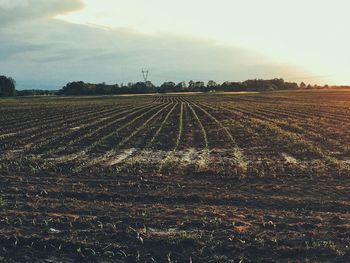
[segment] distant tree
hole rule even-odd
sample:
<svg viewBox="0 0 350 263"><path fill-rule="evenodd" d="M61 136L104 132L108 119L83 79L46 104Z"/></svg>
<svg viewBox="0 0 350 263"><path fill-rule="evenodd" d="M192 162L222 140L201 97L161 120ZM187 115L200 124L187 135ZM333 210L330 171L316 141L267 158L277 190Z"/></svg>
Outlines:
<svg viewBox="0 0 350 263"><path fill-rule="evenodd" d="M217 90L229 92L243 91L246 90L246 86L243 84L239 82L230 82L226 81L220 86L215 90Z"/></svg>
<svg viewBox="0 0 350 263"><path fill-rule="evenodd" d="M147 81L145 82L146 88L153 89L155 88L155 86L151 81Z"/></svg>
<svg viewBox="0 0 350 263"><path fill-rule="evenodd" d="M170 92L175 92L176 88L175 89L176 85L174 82L165 82L160 86L159 91L159 92L163 93Z"/></svg>
<svg viewBox="0 0 350 263"><path fill-rule="evenodd" d="M37 90L33 89L31 90L24 90L16 91L16 96L47 96L52 95L50 96L57 94L57 91L53 90Z"/></svg>
<svg viewBox="0 0 350 263"><path fill-rule="evenodd" d="M88 91L88 84L87 84L82 81L74 81L76 82L71 82L64 86L60 92L61 93L64 95L69 95L67 96L76 95L87 95Z"/></svg>
<svg viewBox="0 0 350 263"><path fill-rule="evenodd" d="M195 82L195 91L206 91L205 84L203 81L199 81Z"/></svg>
<svg viewBox="0 0 350 263"><path fill-rule="evenodd" d="M10 77L2 76L0 76L0 96L5 97L11 97L16 95L16 91L15 86L16 84L14 79Z"/></svg>
<svg viewBox="0 0 350 263"><path fill-rule="evenodd" d="M189 83L189 90L193 92L204 91L205 91L205 85L203 81L197 81L195 82L191 80Z"/></svg>
<svg viewBox="0 0 350 263"><path fill-rule="evenodd" d="M218 85L215 81L211 80L209 82L208 80L207 87L209 90L215 90L218 86Z"/></svg>
<svg viewBox="0 0 350 263"><path fill-rule="evenodd" d="M307 87L305 83L303 82L301 82L299 86L301 90L302 89L305 89Z"/></svg>
<svg viewBox="0 0 350 263"><path fill-rule="evenodd" d="M284 90L295 90L299 88L298 84L293 82L285 82L281 89Z"/></svg>
<svg viewBox="0 0 350 263"><path fill-rule="evenodd" d="M185 81L181 81L183 82L179 82L177 85L176 83L175 90L180 92L183 91L187 91L187 86Z"/></svg>
<svg viewBox="0 0 350 263"><path fill-rule="evenodd" d="M285 83L284 79L280 78L276 78L274 79L265 81L263 80L258 80L264 82L265 86L266 87L273 90L276 89L284 89L286 82Z"/></svg>
<svg viewBox="0 0 350 263"><path fill-rule="evenodd" d="M146 82L138 82L134 84L131 85L130 89L130 93L135 93L133 94L139 93L143 94L144 93L151 93L156 92L156 89L152 82L148 81Z"/></svg>

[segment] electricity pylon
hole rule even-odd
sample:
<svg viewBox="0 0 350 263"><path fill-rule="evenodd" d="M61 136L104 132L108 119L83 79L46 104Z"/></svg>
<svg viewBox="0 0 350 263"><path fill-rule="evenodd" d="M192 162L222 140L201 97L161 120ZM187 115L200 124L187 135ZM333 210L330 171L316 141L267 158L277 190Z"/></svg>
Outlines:
<svg viewBox="0 0 350 263"><path fill-rule="evenodd" d="M148 80L149 72L149 70L144 70L143 68L142 73L144 81L145 82L149 81Z"/></svg>

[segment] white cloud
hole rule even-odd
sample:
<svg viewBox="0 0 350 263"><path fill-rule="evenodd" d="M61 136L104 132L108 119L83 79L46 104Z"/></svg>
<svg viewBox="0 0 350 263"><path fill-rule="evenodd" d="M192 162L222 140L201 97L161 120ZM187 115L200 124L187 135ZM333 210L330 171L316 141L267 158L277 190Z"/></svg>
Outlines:
<svg viewBox="0 0 350 263"><path fill-rule="evenodd" d="M25 7L19 3L17 7L0 5L0 23L6 15L10 17L0 29L1 44L0 49L0 73L10 75L16 78L20 88L59 88L69 81L80 80L95 82L124 82L141 80L140 69L146 67L151 69L150 79L156 83L168 80L178 81L194 79L223 81L228 80L244 80L250 78L261 78L284 77L289 78L305 76L306 72L295 66L274 63L269 59L253 51L237 47L221 46L210 40L191 37L167 34L142 34L129 29L104 29L83 25L77 25L51 18L58 14L72 11L83 7L79 1L67 0L28 0L29 5ZM12 19L11 14L20 14Z"/></svg>

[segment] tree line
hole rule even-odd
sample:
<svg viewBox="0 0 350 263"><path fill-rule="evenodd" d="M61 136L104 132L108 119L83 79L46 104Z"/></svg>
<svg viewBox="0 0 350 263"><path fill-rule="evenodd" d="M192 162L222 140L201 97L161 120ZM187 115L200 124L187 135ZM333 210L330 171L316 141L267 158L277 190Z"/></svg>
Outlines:
<svg viewBox="0 0 350 263"><path fill-rule="evenodd" d="M128 83L127 85L111 84L101 83L97 84L91 83L86 83L82 81L76 81L68 83L61 89L57 91L36 89L19 91L15 89L16 82L12 77L0 76L0 97L25 96L36 96L59 95L71 96L88 95L107 95L130 94L164 93L189 92L230 92L271 91L281 90L314 89L337 88L350 88L350 86L332 86L307 85L303 82L299 85L294 82L288 82L281 78L277 78L268 80L258 79L248 80L241 82L226 82L219 84L212 80L211 80L206 83L202 81L193 81L176 83L171 81L165 82L158 86L149 81L145 82Z"/></svg>
<svg viewBox="0 0 350 263"><path fill-rule="evenodd" d="M205 84L203 81L193 81L176 83L172 82L165 82L159 86L156 86L150 82L143 82L129 83L126 85L121 85L115 84L109 85L105 83L96 84L90 83L86 83L82 81L71 82L64 86L58 93L58 95L65 95L69 96L80 95L105 95L128 94L166 93L187 92L215 92L219 91L224 92L255 91L293 90L299 88L298 83L287 82L282 79L276 79L268 80L257 79L253 80L249 80L242 82L226 82L219 84L212 80Z"/></svg>

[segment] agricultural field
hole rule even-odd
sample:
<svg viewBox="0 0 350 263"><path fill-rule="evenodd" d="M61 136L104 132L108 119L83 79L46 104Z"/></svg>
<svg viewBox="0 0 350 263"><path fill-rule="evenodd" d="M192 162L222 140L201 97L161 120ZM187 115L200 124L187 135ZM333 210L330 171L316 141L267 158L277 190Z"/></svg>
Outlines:
<svg viewBox="0 0 350 263"><path fill-rule="evenodd" d="M80 97L61 97L6 99L0 101L0 261L15 262L265 262L308 262L350 261L350 91L317 91L232 94L177 94L142 96Z"/></svg>

